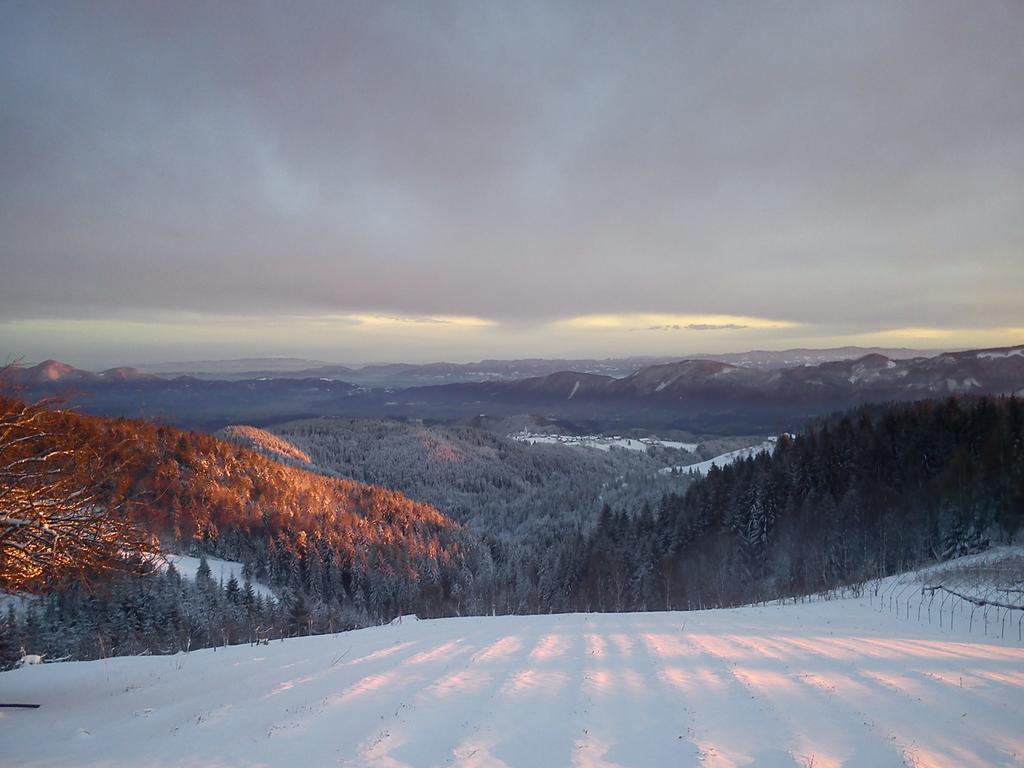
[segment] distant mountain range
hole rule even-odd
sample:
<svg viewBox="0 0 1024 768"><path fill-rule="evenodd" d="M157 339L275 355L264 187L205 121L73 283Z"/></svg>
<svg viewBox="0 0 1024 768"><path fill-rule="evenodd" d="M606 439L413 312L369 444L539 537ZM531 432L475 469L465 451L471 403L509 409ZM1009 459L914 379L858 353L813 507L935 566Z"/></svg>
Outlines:
<svg viewBox="0 0 1024 768"><path fill-rule="evenodd" d="M810 401L842 404L868 400L905 400L957 394L979 394L1024 393L1024 346L958 352L899 360L875 353L854 359L782 368L746 367L708 359L693 359L644 367L622 378L578 372L563 372L518 381L454 385L430 388L437 392L459 389L495 398L589 400L643 399L665 402L707 399L737 399L755 401Z"/></svg>
<svg viewBox="0 0 1024 768"><path fill-rule="evenodd" d="M126 367L119 367L97 372L87 371L56 360L51 359L30 367L22 368L16 367L0 373L4 381L19 386L44 386L50 384L64 385L78 383L86 383L90 384L154 378L136 368Z"/></svg>
<svg viewBox="0 0 1024 768"><path fill-rule="evenodd" d="M960 352L898 360L876 353L856 359L782 368L748 368L713 360L689 360L646 366L622 378L579 372L563 372L511 382L498 381L412 388L395 393L393 413L407 415L434 413L446 415L533 413L590 424L603 429L626 427L670 428L717 434L774 433L800 429L807 419L863 403L913 400L975 394L1024 394L1024 346Z"/></svg>
<svg viewBox="0 0 1024 768"><path fill-rule="evenodd" d="M203 379L298 378L328 378L345 380L362 386L399 388L437 384L498 380L514 380L547 375L567 370L623 378L642 367L680 361L680 356L632 356L621 358L593 359L549 359L535 358L504 360L489 359L468 363L439 362L422 364L402 363L369 364L360 366L325 363L297 358L249 358L234 360L169 363L140 366L138 372L168 377L185 375ZM859 358L869 354L881 354L895 360L938 354L939 350L927 351L902 348L848 347L826 349L795 349L779 351L753 351L737 353L689 355L686 359L715 360L746 368L781 368Z"/></svg>
<svg viewBox="0 0 1024 768"><path fill-rule="evenodd" d="M206 379L286 378L321 378L342 379L365 386L380 387L399 387L490 380L513 380L548 374L568 369L614 376L624 376L645 365L679 359L663 357L631 357L615 359L543 359L487 360L469 363L436 362L423 364L405 363L386 363L357 366L321 363L290 358L274 358L231 361L218 361L142 366L138 371L168 377L184 375Z"/></svg>
<svg viewBox="0 0 1024 768"><path fill-rule="evenodd" d="M1024 346L900 358L874 352L851 359L779 367L782 359L804 360L862 350L793 350L781 353L753 352L733 357L734 363L705 358L641 364L624 371L630 358L612 361L484 361L478 364L388 365L370 366L345 374L354 380L304 374L339 370L339 366L233 380L162 376L129 367L90 373L53 360L28 368L12 368L2 375L7 384L30 395L73 393L80 408L102 415L141 416L194 427L215 428L241 422L263 425L306 416L392 416L454 422L480 416L531 414L567 419L599 429L636 426L684 429L733 434L798 428L804 419L860 403L930 398L963 394L1024 394ZM561 370L523 377L522 373L559 366L571 362L583 370Z"/></svg>
<svg viewBox="0 0 1024 768"><path fill-rule="evenodd" d="M771 369L818 365L828 362L859 359L868 355L882 355L894 360L908 359L918 357L930 357L950 350L941 349L929 350L921 350L905 348L892 348L845 346L834 348L818 349L800 348L778 351L757 350L739 353L713 354L698 354L689 356L689 359L713 360L746 368L762 368Z"/></svg>
<svg viewBox="0 0 1024 768"><path fill-rule="evenodd" d="M215 428L242 421L264 424L304 416L331 414L338 400L354 393L359 389L348 382L317 379L261 378L237 380L209 380L186 376L167 378L146 373L134 368L118 368L100 372L84 371L54 360L48 360L35 366L24 368L10 368L0 374L0 386L27 400L56 395L68 399L71 405L82 411L101 416L126 416L166 422L186 427Z"/></svg>
<svg viewBox="0 0 1024 768"><path fill-rule="evenodd" d="M264 371L276 373L289 373L311 368L330 365L326 362L292 357L260 357L216 360L181 361L139 365L139 369L147 373L169 376L189 375L201 378L218 377L234 377L258 371Z"/></svg>

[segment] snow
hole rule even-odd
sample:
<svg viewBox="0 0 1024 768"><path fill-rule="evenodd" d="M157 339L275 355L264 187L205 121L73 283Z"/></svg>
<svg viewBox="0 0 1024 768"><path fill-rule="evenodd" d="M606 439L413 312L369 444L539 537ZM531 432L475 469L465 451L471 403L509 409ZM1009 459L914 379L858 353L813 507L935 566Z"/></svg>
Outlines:
<svg viewBox="0 0 1024 768"><path fill-rule="evenodd" d="M698 447L698 443L690 443L662 440L656 437L634 438L625 438L618 436L586 435L571 435L532 433L524 429L523 431L509 435L510 439L531 444L544 444L563 445L590 448L607 451L614 447L628 450L645 451L652 446L657 446L693 452Z"/></svg>
<svg viewBox="0 0 1024 768"><path fill-rule="evenodd" d="M1024 649L1009 640L975 637L900 618L861 598L688 613L584 614L409 621L347 633L159 657L140 657L43 665L0 674L4 700L42 704L39 710L0 710L0 750L4 766L272 766L317 765L408 767L445 765L607 768L620 765L795 766L1019 766L1024 756Z"/></svg>
<svg viewBox="0 0 1024 768"><path fill-rule="evenodd" d="M576 435L536 434L525 432L510 435L511 439L535 445L539 444L562 445L584 447L607 451L613 447L617 447L635 450L646 450L647 445L637 440L614 438L609 438L597 435Z"/></svg>
<svg viewBox="0 0 1024 768"><path fill-rule="evenodd" d="M759 444L728 452L698 463L664 468L658 471L662 474L669 474L674 471L684 474L692 472L702 476L707 474L713 465L721 468L729 464L766 452L770 453L773 451L778 438L772 437Z"/></svg>
<svg viewBox="0 0 1024 768"><path fill-rule="evenodd" d="M244 586L243 566L240 562L229 561L208 557L207 562L211 572L211 578L219 584L226 584L234 575L240 586ZM184 577L194 580L200 563L200 558L182 555L170 554L165 556L167 562L173 564L176 570ZM265 597L277 598L272 588L254 581L252 584L254 592Z"/></svg>
<svg viewBox="0 0 1024 768"><path fill-rule="evenodd" d="M976 356L979 358L987 358L991 359L996 358L1007 358L1013 356L1020 356L1024 357L1024 347L1019 347L1013 349L995 352L981 352Z"/></svg>
<svg viewBox="0 0 1024 768"><path fill-rule="evenodd" d="M577 380L574 385L572 390L569 395L567 399L572 399L578 390L580 386L580 381Z"/></svg>
<svg viewBox="0 0 1024 768"><path fill-rule="evenodd" d="M23 592L13 593L0 591L0 613L5 614L11 607L19 615L23 614L26 608L33 601L33 596Z"/></svg>
<svg viewBox="0 0 1024 768"><path fill-rule="evenodd" d="M1016 635L1018 640L1023 640L1021 624L1024 620L1024 609L1002 610L1009 605L1022 605L1021 595L1024 588L1024 546L997 546L978 553L944 561L923 569L873 582L869 585L881 606L893 608L938 624L966 624L969 630L988 636L990 631L1002 637Z"/></svg>
<svg viewBox="0 0 1024 768"><path fill-rule="evenodd" d="M699 444L695 443L679 442L673 441L657 440L657 443L664 447L682 450L692 452L696 450Z"/></svg>

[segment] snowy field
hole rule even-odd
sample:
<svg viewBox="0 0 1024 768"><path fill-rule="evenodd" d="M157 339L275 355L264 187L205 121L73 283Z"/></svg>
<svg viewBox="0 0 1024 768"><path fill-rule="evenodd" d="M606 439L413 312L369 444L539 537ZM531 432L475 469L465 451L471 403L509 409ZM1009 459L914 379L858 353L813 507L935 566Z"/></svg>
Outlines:
<svg viewBox="0 0 1024 768"><path fill-rule="evenodd" d="M827 602L700 612L478 618L414 621L348 633L180 655L45 665L0 674L0 700L41 703L40 710L0 710L0 766L383 766L581 766L860 766L1024 766L1024 650L1015 642L953 634L879 610L859 598Z"/></svg>
<svg viewBox="0 0 1024 768"><path fill-rule="evenodd" d="M547 444L573 446L591 448L607 451L616 448L637 451L645 451L650 447L661 447L692 452L698 447L698 443L690 443L662 440L656 437L636 438L626 438L619 436L543 434L533 433L525 430L508 435L511 439L531 444Z"/></svg>

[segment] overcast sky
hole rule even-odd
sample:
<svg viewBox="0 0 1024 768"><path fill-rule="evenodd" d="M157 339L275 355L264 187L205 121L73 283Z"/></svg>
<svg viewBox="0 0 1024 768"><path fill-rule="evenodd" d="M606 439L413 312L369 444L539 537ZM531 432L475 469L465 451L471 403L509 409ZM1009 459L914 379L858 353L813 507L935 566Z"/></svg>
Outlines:
<svg viewBox="0 0 1024 768"><path fill-rule="evenodd" d="M563 2L172 3L3 2L0 9L0 357L59 357L84 366L194 358L289 354L348 362L524 356L604 356L856 344L927 347L990 346L1024 342L1024 3L1019 0L862 2Z"/></svg>

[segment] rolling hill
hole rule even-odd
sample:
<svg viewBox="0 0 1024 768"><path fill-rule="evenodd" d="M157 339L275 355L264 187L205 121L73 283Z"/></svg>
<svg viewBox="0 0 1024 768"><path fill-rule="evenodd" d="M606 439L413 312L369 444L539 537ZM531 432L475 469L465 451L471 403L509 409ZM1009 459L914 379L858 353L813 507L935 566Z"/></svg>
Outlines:
<svg viewBox="0 0 1024 768"><path fill-rule="evenodd" d="M329 597L336 608L364 603L372 586L374 611L385 613L419 605L419 609L443 613L451 608L448 599L472 546L463 527L428 504L412 500L397 491L335 477L327 477L274 461L252 450L208 435L142 421L84 416L67 410L39 413L48 437L30 444L33 451L71 450L99 458L98 476L105 478L100 502L130 514L136 525L158 536L168 551L205 553L244 562L256 578L271 585L303 591L314 584L321 599ZM0 397L0 412L17 406L17 401Z"/></svg>

